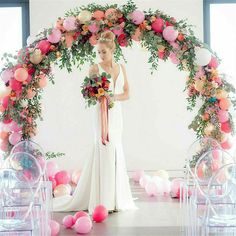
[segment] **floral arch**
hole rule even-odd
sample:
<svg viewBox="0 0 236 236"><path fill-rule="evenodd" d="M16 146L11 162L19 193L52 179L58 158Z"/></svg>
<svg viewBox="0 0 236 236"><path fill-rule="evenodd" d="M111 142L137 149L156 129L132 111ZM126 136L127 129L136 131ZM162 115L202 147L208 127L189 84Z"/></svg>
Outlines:
<svg viewBox="0 0 236 236"><path fill-rule="evenodd" d="M197 137L210 137L219 141L224 149L229 149L232 145L230 137L234 132L234 126L230 111L231 107L235 108L236 102L234 97L235 89L218 71L219 60L214 52L210 48L195 37L191 27L184 20L178 21L158 10L139 11L132 0L129 0L125 5L118 7L117 4L104 6L92 4L68 11L63 18L59 18L53 27L42 31L35 37L28 37L27 46L21 49L17 55L4 54L3 59L5 63L0 75L6 87L0 95L0 107L2 127L0 134L2 140L0 148L7 155L15 144L21 140L29 139L36 135L38 119L42 120L41 103L42 92L48 81L54 83L53 75L50 69L51 64L58 64L60 68L66 68L70 73L73 65L77 65L80 70L85 62L93 63L96 55L94 49L101 32L109 29L115 33L117 46L114 59L119 60L123 56L122 47L132 47L133 41L137 41L150 52L149 62L151 66L151 73L158 68L158 61L170 59L180 70L185 70L189 72L185 88L188 95L187 99L188 103L187 110L193 110L198 98L202 100L202 105L189 127L195 131Z"/></svg>

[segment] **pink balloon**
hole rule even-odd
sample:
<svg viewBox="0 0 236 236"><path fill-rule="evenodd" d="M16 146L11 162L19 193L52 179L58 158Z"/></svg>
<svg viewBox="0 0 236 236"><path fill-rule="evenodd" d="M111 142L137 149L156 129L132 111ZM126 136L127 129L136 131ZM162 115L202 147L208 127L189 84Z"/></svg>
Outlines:
<svg viewBox="0 0 236 236"><path fill-rule="evenodd" d="M229 120L229 116L228 112L223 110L219 110L218 113L219 122L222 123L227 122Z"/></svg>
<svg viewBox="0 0 236 236"><path fill-rule="evenodd" d="M175 197L176 195L177 197L177 192L179 191L181 183L183 183L183 179L179 178L175 178L177 179L173 179L171 183L171 191Z"/></svg>
<svg viewBox="0 0 236 236"><path fill-rule="evenodd" d="M74 226L75 231L80 234L86 234L90 232L92 228L92 222L90 218L88 217L80 217L76 222Z"/></svg>
<svg viewBox="0 0 236 236"><path fill-rule="evenodd" d="M54 236L58 235L59 231L60 231L60 227L59 223L54 220L51 220L50 222L51 236Z"/></svg>
<svg viewBox="0 0 236 236"><path fill-rule="evenodd" d="M146 184L151 180L151 177L147 175L145 175L141 177L139 181L140 186L144 188L145 188Z"/></svg>
<svg viewBox="0 0 236 236"><path fill-rule="evenodd" d="M228 138L227 140L221 143L221 147L224 149L231 149L233 145L233 143L231 139L232 138Z"/></svg>
<svg viewBox="0 0 236 236"><path fill-rule="evenodd" d="M157 196L158 194L158 189L156 183L152 181L151 181L147 183L145 187L145 190L149 197L150 196Z"/></svg>
<svg viewBox="0 0 236 236"><path fill-rule="evenodd" d="M83 216L89 217L89 214L83 211L79 211L75 213L73 217L74 217L74 220L76 223L77 219L78 219Z"/></svg>
<svg viewBox="0 0 236 236"><path fill-rule="evenodd" d="M153 30L157 33L162 33L164 24L164 22L161 18L157 18L152 24L151 26Z"/></svg>
<svg viewBox="0 0 236 236"><path fill-rule="evenodd" d="M13 89L11 90L20 91L22 90L22 83L18 81L15 79L11 79L9 83L10 83L10 87Z"/></svg>
<svg viewBox="0 0 236 236"><path fill-rule="evenodd" d="M219 160L221 152L219 151L221 150L215 149L212 150L212 155L214 160Z"/></svg>
<svg viewBox="0 0 236 236"><path fill-rule="evenodd" d="M37 46L40 50L42 53L43 54L45 54L49 52L51 44L50 44L48 40L41 40L38 44L38 46Z"/></svg>
<svg viewBox="0 0 236 236"><path fill-rule="evenodd" d="M178 36L178 31L173 28L175 27L171 26L167 26L163 31L163 36L165 40L166 38L166 40L171 42L175 41Z"/></svg>
<svg viewBox="0 0 236 236"><path fill-rule="evenodd" d="M9 96L5 96L2 100L2 105L6 110L7 108L9 103L10 97Z"/></svg>
<svg viewBox="0 0 236 236"><path fill-rule="evenodd" d="M1 75L1 77L4 83L7 83L13 76L14 75L12 71L7 69L3 71Z"/></svg>
<svg viewBox="0 0 236 236"><path fill-rule="evenodd" d="M106 208L104 208L106 207L102 205L98 205L94 210L93 214L92 215L94 221L98 223L102 222L103 221L107 218L108 214L108 212Z"/></svg>
<svg viewBox="0 0 236 236"><path fill-rule="evenodd" d="M20 140L21 140L22 136L20 133L15 132L11 134L10 134L9 138L9 142L13 145L17 144Z"/></svg>
<svg viewBox="0 0 236 236"><path fill-rule="evenodd" d="M12 121L9 125L9 127L10 131L17 132L21 131L22 130L22 126L21 128L15 121Z"/></svg>
<svg viewBox="0 0 236 236"><path fill-rule="evenodd" d="M62 222L65 227L67 228L71 228L74 224L74 222L75 224L74 219L72 215L68 215L64 217Z"/></svg>
<svg viewBox="0 0 236 236"><path fill-rule="evenodd" d="M144 21L145 17L145 15L142 11L138 10L135 10L131 15L132 21L135 25L139 25L140 24Z"/></svg>
<svg viewBox="0 0 236 236"><path fill-rule="evenodd" d="M219 64L217 58L216 57L212 57L211 60L208 65L209 67L217 69L215 68L217 68Z"/></svg>
<svg viewBox="0 0 236 236"><path fill-rule="evenodd" d="M47 36L48 41L51 43L58 43L60 41L61 37L61 31L58 29L56 29L54 28L51 33L51 34Z"/></svg>
<svg viewBox="0 0 236 236"><path fill-rule="evenodd" d="M169 56L170 59L173 64L179 64L179 62L180 62L175 53L171 52Z"/></svg>
<svg viewBox="0 0 236 236"><path fill-rule="evenodd" d="M121 27L117 28L114 28L112 31L114 34L118 36L122 34L123 32L123 28Z"/></svg>
<svg viewBox="0 0 236 236"><path fill-rule="evenodd" d="M228 110L231 104L229 100L226 98L221 98L219 104L220 108L223 110Z"/></svg>
<svg viewBox="0 0 236 236"><path fill-rule="evenodd" d="M55 175L58 171L58 165L53 161L48 161L46 165L46 170L48 178L49 177L54 177Z"/></svg>
<svg viewBox="0 0 236 236"><path fill-rule="evenodd" d="M56 178L54 178L50 176L49 175L49 179L52 183L52 189L54 190L57 185L57 183L55 179Z"/></svg>
<svg viewBox="0 0 236 236"><path fill-rule="evenodd" d="M144 174L145 174L143 170L139 170L135 171L132 175L132 179L136 182L140 182L139 181L142 176L144 176Z"/></svg>
<svg viewBox="0 0 236 236"><path fill-rule="evenodd" d="M58 184L68 184L70 181L70 175L68 171L63 170L58 172L57 172L55 176L55 180L56 180Z"/></svg>
<svg viewBox="0 0 236 236"><path fill-rule="evenodd" d="M76 28L76 18L72 16L67 18L66 18L63 23L63 28L64 26L65 30L69 31L77 29Z"/></svg>
<svg viewBox="0 0 236 236"><path fill-rule="evenodd" d="M23 81L27 80L28 76L29 75L27 70L23 68L19 68L15 71L14 75L15 79L20 82L24 82Z"/></svg>
<svg viewBox="0 0 236 236"><path fill-rule="evenodd" d="M99 29L98 25L94 22L92 23L88 26L89 31L92 33L96 33Z"/></svg>

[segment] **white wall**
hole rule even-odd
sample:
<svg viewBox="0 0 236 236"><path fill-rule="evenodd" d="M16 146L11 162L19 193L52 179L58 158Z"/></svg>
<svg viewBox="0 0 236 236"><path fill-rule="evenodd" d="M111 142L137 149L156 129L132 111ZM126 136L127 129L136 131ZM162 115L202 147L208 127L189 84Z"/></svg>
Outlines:
<svg viewBox="0 0 236 236"><path fill-rule="evenodd" d="M124 53L127 60L126 68L131 92L131 96L130 100L123 102L124 128L123 140L128 170L133 170L139 168L147 170L163 169L178 169L183 167L186 150L195 137L194 133L187 128L194 114L187 111L186 95L183 91L187 74L183 72L179 72L176 67L169 62L165 63L160 63L158 70L152 77L149 70L150 66L147 62L148 58L148 53L142 49L137 44L131 49L125 49ZM45 108L44 115L44 121L39 123L39 134L36 138L47 151L58 151L65 152L67 156L57 159L60 167L68 170L77 169L81 169L86 158L91 155L93 139L92 127L91 110L85 109L84 102L80 90L81 83L88 70L88 65L85 65L82 71L75 70L70 75L65 70L61 71L57 68L54 68L56 85L50 85L45 89L43 102ZM136 0L136 3L139 8L144 10L149 8L162 10L166 13L173 16L178 20L187 18L190 24L197 25L194 29L196 36L202 39L203 33L203 21L202 0L164 0L160 1L152 0L146 1ZM77 6L100 1L56 0L30 0L30 9L31 34L34 34L43 27L49 27L55 22L58 16L64 16L64 12L69 9ZM111 1L103 1L104 3L115 3ZM126 1L119 1L119 4L124 4Z"/></svg>

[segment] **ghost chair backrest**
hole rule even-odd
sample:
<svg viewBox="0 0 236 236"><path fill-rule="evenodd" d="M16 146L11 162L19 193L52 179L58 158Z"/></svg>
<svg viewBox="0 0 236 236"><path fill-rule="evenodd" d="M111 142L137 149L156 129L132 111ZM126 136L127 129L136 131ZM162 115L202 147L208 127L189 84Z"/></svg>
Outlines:
<svg viewBox="0 0 236 236"><path fill-rule="evenodd" d="M18 142L12 149L10 154L12 154L18 152L25 152L30 154L36 158L36 159L39 163L41 167L42 171L42 177L45 179L47 179L46 174L46 155L44 151L41 146L37 143L31 140L25 140Z"/></svg>

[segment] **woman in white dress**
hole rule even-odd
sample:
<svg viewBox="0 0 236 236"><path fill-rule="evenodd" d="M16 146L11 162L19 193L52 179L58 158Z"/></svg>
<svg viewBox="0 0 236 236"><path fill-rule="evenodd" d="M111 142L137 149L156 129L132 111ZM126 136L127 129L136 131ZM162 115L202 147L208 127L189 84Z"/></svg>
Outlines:
<svg viewBox="0 0 236 236"><path fill-rule="evenodd" d="M91 66L89 72L90 76L104 72L111 74L111 82L109 88L115 96L107 98L114 102L114 106L108 110L108 132L109 140L104 146L101 136L101 114L100 103L97 104L94 110L94 130L95 134L93 155L89 157L82 171L80 179L76 188L72 196L66 196L58 197L53 199L53 211L69 211L88 210L89 214L93 213L95 207L100 204L104 205L109 212L135 209L139 209L136 206L132 197L123 149L122 140L122 135L123 125L121 101L129 99L129 87L125 67L122 65L115 63L113 55L115 48L115 36L111 31L106 31L102 33L98 43L98 52L102 61L99 63Z"/></svg>

